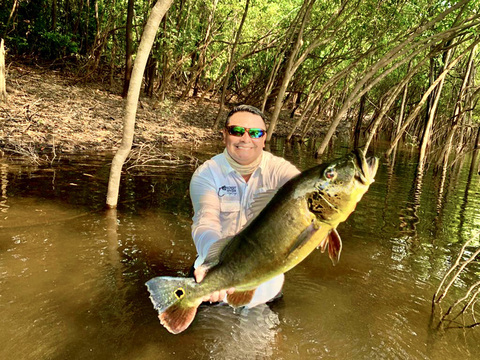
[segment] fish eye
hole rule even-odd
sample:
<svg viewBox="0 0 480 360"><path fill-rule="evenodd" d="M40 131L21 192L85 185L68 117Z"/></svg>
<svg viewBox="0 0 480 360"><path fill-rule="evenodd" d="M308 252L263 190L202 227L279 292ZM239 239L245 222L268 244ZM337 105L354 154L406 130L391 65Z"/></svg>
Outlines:
<svg viewBox="0 0 480 360"><path fill-rule="evenodd" d="M325 174L324 174L327 179L331 179L335 178L336 174L336 171L332 168L328 168L327 170L326 168Z"/></svg>

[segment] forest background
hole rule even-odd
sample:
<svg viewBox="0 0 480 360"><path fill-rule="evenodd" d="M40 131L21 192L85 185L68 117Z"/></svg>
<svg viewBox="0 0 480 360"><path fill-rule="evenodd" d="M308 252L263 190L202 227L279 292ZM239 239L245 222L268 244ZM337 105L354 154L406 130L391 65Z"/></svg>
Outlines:
<svg viewBox="0 0 480 360"><path fill-rule="evenodd" d="M478 102L478 43L480 39L480 1L400 0L281 0L210 1L174 0L162 20L149 56L143 79L142 94L137 120L134 145L168 143L184 140L194 142L214 136L228 109L235 104L248 103L259 107L269 115L268 140L281 134L292 141L318 140L314 150L320 156L334 136L343 131L350 135L355 145L368 145L375 139L388 140L388 156L400 140L419 149L422 162L431 155L439 165L445 163L453 154L470 151L480 145ZM0 144L4 152L18 153L38 157L39 150L68 151L115 148L119 143L124 103L137 50L146 21L155 2L147 0L0 0L0 37L5 40L7 93L1 100Z"/></svg>

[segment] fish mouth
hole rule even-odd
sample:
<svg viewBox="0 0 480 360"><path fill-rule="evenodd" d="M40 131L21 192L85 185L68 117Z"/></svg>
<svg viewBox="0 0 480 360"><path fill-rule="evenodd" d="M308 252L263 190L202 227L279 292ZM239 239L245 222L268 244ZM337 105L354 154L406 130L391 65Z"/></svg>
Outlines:
<svg viewBox="0 0 480 360"><path fill-rule="evenodd" d="M360 181L366 185L369 185L374 182L374 178L378 169L378 162L379 164L378 158L373 156L367 158L364 153L361 149L355 149L354 152L354 157L356 160L357 169L359 170L357 175Z"/></svg>

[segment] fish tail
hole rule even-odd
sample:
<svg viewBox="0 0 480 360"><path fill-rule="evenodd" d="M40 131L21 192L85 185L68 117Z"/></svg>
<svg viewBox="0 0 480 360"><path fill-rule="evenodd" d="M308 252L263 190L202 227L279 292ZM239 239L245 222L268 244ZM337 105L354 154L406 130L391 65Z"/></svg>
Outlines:
<svg viewBox="0 0 480 360"><path fill-rule="evenodd" d="M155 308L159 314L158 316L162 325L171 333L177 334L185 330L192 322L196 314L197 309L202 300L194 301L189 297L193 288L198 285L193 278L171 277L157 277L150 280L146 283L147 288L150 293L150 298Z"/></svg>

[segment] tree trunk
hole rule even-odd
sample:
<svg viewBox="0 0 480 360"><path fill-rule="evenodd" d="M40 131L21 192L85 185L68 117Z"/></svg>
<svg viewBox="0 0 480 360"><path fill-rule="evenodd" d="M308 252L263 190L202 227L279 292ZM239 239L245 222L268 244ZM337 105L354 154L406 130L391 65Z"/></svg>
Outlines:
<svg viewBox="0 0 480 360"><path fill-rule="evenodd" d="M445 77L452 68L457 64L466 53L471 51L473 47L477 45L480 41L480 39L476 39L472 44L455 59L451 62L445 70L439 75L435 81L424 94L422 98L415 108L410 114L400 129L399 133L395 137L385 155L388 157L391 153L404 132L415 118L418 114L428 98L429 95L434 91L437 86Z"/></svg>
<svg viewBox="0 0 480 360"><path fill-rule="evenodd" d="M297 38L291 53L289 57L285 71L283 75L283 79L276 99L274 111L271 117L269 126L267 132L267 143L271 140L282 108L286 91L290 81L298 68L306 59L311 52L320 46L329 42L333 38L333 34L325 38L322 36L329 30L333 30L329 27L339 19L345 8L348 2L348 1L343 2L340 8L337 12L320 31L319 33L300 55L300 50L303 44L303 33L309 19L312 8L314 4L315 0L305 0L300 11L304 12L302 17L300 19L300 27L297 34Z"/></svg>
<svg viewBox="0 0 480 360"><path fill-rule="evenodd" d="M406 83L404 87L404 89L402 99L399 116L398 117L396 129L394 135L395 137L400 131L400 129L402 125L406 107L406 103L408 92L408 83ZM410 68L410 63L409 66Z"/></svg>
<svg viewBox="0 0 480 360"><path fill-rule="evenodd" d="M480 125L477 129L477 133L474 147L475 150L480 150Z"/></svg>
<svg viewBox="0 0 480 360"><path fill-rule="evenodd" d="M8 32L8 28L11 20L13 18L18 6L18 0L14 0L11 11L9 15L8 19L5 25L5 32L4 30L3 38L5 38Z"/></svg>
<svg viewBox="0 0 480 360"><path fill-rule="evenodd" d="M233 68L235 61L234 62L235 51L241 36L243 26L247 16L250 0L246 0L245 9L235 37L235 40L232 46L231 54L230 55L230 59L227 72L225 76L221 97L219 109L213 126L214 129L218 128L220 121L221 116L224 105L226 93L228 86L229 80L229 76Z"/></svg>
<svg viewBox="0 0 480 360"><path fill-rule="evenodd" d="M460 86L458 97L454 109L452 124L441 156L440 156L438 161L437 166L441 166L443 164L448 164L449 159L453 144L453 139L457 129L462 120L465 115L461 113L462 107L462 103L464 103L465 95L473 65L473 63L477 46L475 46L472 50L468 59L464 77L461 87ZM460 148L462 140L460 140L457 148Z"/></svg>
<svg viewBox="0 0 480 360"><path fill-rule="evenodd" d="M433 125L434 120L436 115L436 112L443 88L445 77L443 77L439 83L436 90L435 97L433 101L432 106L429 110L429 117L427 122L425 128L423 135L421 144L419 157L418 172L423 172L425 163L427 148L430 142L430 135ZM453 49L449 49L446 53L444 60L444 68L446 68L450 61L450 57Z"/></svg>
<svg viewBox="0 0 480 360"><path fill-rule="evenodd" d="M216 9L218 4L218 0L214 0L212 5L212 9L208 17L206 30L203 43L198 46L200 50L198 54L198 59L196 67L192 61L192 70L190 78L181 96L181 99L185 99L188 95L192 86L201 72L203 71L206 65L206 53L209 46L211 42Z"/></svg>
<svg viewBox="0 0 480 360"><path fill-rule="evenodd" d="M401 118L403 118L403 111L405 104L407 92L406 91L409 82L412 77L420 70L424 63L428 58L428 56L422 60L415 66L413 70L410 70L410 63L409 63L406 76L402 80L396 87L393 91L388 100L383 103L378 116L373 125L368 138L365 145L365 150L366 152L383 118L391 107L402 89L404 89L404 95L402 101ZM398 124L397 126L397 133L398 131Z"/></svg>
<svg viewBox="0 0 480 360"><path fill-rule="evenodd" d="M109 179L106 203L107 207L112 208L116 208L118 202L118 198L122 167L132 147L134 131L135 120L138 102L143 76L147 60L151 49L160 23L163 17L171 5L173 0L158 0L152 9L146 25L139 45L136 59L134 64L126 101L122 141L120 146L112 162Z"/></svg>
<svg viewBox="0 0 480 360"><path fill-rule="evenodd" d="M51 17L52 17L51 24L51 31L55 32L57 25L57 0L52 0Z"/></svg>
<svg viewBox="0 0 480 360"><path fill-rule="evenodd" d="M84 38L85 44L84 42L85 51L87 51L89 47L89 40L88 36L89 30L90 9L90 0L86 0L85 22L85 29Z"/></svg>
<svg viewBox="0 0 480 360"><path fill-rule="evenodd" d="M300 126L305 116L307 111L309 110L311 106L316 100L319 95L319 93L314 95L312 99L312 96L311 96L317 83L319 79L318 75L314 80L310 87L309 91L306 98L306 103L303 109L302 113L299 118L294 124L287 137L286 142L290 142L296 129ZM298 97L297 100L299 99Z"/></svg>
<svg viewBox="0 0 480 360"><path fill-rule="evenodd" d="M4 40L0 38L0 104L6 104L7 100L6 85L6 76L5 59Z"/></svg>
<svg viewBox="0 0 480 360"><path fill-rule="evenodd" d="M133 62L133 24L134 8L134 4L135 0L128 0L127 14L126 33L126 53L124 83L122 95L123 99L127 96L129 88L129 84L131 79L132 74Z"/></svg>
<svg viewBox="0 0 480 360"><path fill-rule="evenodd" d="M358 114L357 119L355 126L353 135L354 139L354 148L357 148L359 145L360 136L362 124L364 113L366 97L366 94L365 94L361 96L359 110Z"/></svg>
<svg viewBox="0 0 480 360"><path fill-rule="evenodd" d="M116 39L116 35L115 31L113 32L112 33L112 48L110 54L110 67L109 82L110 88L113 88L115 73L116 65L115 67L116 50L117 46Z"/></svg>

